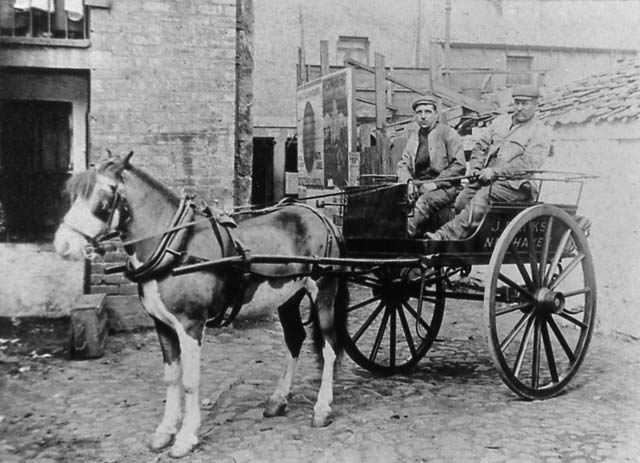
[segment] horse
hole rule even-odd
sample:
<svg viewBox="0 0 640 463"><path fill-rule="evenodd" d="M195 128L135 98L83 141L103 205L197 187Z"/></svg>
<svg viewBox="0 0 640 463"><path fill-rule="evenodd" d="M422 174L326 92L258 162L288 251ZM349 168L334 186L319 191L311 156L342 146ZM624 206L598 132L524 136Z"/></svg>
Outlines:
<svg viewBox="0 0 640 463"><path fill-rule="evenodd" d="M202 338L208 321L229 318L229 307L234 312L258 294L270 294L275 301L287 348L284 369L263 412L264 417L284 416L294 377L294 373L306 333L299 306L306 295L311 299L310 315L316 352L322 361L322 378L312 416L312 427L326 426L331 422L334 366L343 349L339 334L346 321L346 310L349 296L346 281L336 273L313 274L311 264L304 262L251 263L251 253L283 256L338 257L342 254L341 237L333 224L312 207L296 202L240 216L237 222L225 215L194 206L192 201L181 198L142 169L131 164L132 152L123 157L114 156L85 171L76 174L68 180L65 189L70 196L71 206L57 229L54 240L55 251L63 258L80 259L101 248L104 240L119 237L127 255L126 275L138 284L139 297L145 310L152 317L162 350L166 396L164 413L148 445L153 452L170 447L169 456L176 458L189 454L197 445L200 424L199 387ZM215 262L235 258L244 264L215 266L176 276L175 267L186 262ZM184 393L184 415L181 402Z"/></svg>

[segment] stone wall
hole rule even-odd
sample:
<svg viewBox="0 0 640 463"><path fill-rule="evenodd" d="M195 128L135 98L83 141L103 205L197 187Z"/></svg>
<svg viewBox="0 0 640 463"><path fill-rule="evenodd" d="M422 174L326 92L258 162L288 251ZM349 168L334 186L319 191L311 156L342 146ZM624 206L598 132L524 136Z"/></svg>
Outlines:
<svg viewBox="0 0 640 463"><path fill-rule="evenodd" d="M547 161L544 169L576 171L599 176L585 182L580 201L579 214L589 217L593 221L589 243L593 257L598 289L598 329L603 332L622 334L640 339L640 322L635 304L640 297L640 287L637 283L640 277L640 262L637 257L640 253L640 164L637 159L640 148L640 123L636 122L605 124L583 124L576 126L559 126L554 129L554 156Z"/></svg>
<svg viewBox="0 0 640 463"><path fill-rule="evenodd" d="M83 262L75 261L64 261L58 258L53 251L51 245L46 246L40 243L1 243L0 249L0 318L18 318L27 316L48 317L56 317L68 315L75 299L83 290L83 280L84 267Z"/></svg>

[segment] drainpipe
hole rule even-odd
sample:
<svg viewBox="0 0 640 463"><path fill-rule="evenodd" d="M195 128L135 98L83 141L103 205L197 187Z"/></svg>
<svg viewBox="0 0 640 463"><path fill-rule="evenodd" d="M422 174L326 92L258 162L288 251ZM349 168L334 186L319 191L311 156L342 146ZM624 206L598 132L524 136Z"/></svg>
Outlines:
<svg viewBox="0 0 640 463"><path fill-rule="evenodd" d="M422 0L417 0L417 26L416 43L415 66L417 68L421 67L422 43L422 17L423 15Z"/></svg>
<svg viewBox="0 0 640 463"><path fill-rule="evenodd" d="M446 0L445 5L445 37L444 56L443 58L444 64L443 68L445 72L445 83L448 87L450 84L450 77L449 62L451 34L450 28L451 18L451 0Z"/></svg>

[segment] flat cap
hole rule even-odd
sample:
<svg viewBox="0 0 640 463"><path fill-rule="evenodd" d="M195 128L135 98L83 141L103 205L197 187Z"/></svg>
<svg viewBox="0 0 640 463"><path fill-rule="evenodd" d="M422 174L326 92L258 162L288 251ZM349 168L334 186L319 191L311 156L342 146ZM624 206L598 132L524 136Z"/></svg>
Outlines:
<svg viewBox="0 0 640 463"><path fill-rule="evenodd" d="M512 91L512 97L520 99L536 99L540 97L540 92L535 86L531 85L520 85L514 87Z"/></svg>
<svg viewBox="0 0 640 463"><path fill-rule="evenodd" d="M411 104L412 109L414 110L420 105L430 105L437 109L437 102L435 98L433 96L429 95L421 95L414 99Z"/></svg>

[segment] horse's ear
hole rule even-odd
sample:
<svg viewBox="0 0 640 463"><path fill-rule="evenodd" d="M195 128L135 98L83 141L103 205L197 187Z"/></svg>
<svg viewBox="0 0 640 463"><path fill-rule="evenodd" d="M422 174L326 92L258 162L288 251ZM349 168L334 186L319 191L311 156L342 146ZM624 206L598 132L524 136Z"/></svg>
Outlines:
<svg viewBox="0 0 640 463"><path fill-rule="evenodd" d="M110 149L106 149L107 153L107 158L110 159L114 156L113 155Z"/></svg>
<svg viewBox="0 0 640 463"><path fill-rule="evenodd" d="M130 151L125 157L123 161L123 165L125 168L130 167L130 160L134 153L133 151Z"/></svg>

